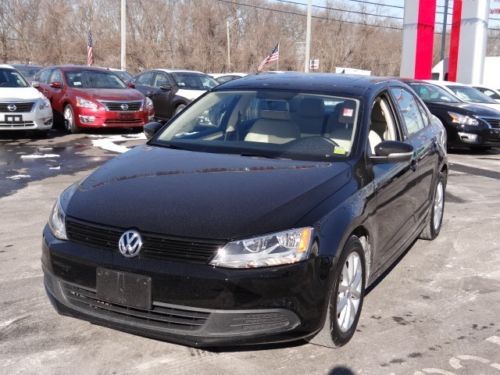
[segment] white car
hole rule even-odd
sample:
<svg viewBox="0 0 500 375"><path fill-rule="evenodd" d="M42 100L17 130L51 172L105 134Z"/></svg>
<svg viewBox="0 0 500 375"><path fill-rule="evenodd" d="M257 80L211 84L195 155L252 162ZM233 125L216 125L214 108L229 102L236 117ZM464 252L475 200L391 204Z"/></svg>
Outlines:
<svg viewBox="0 0 500 375"><path fill-rule="evenodd" d="M0 65L0 131L9 130L34 130L47 131L52 128L53 122L53 115L50 101L42 94L37 90L29 85L20 73L10 65Z"/></svg>
<svg viewBox="0 0 500 375"><path fill-rule="evenodd" d="M463 84L454 82L444 81L428 80L428 82L439 86L443 88L464 102L484 105L489 107L500 111L500 104L491 98L475 88L468 85Z"/></svg>
<svg viewBox="0 0 500 375"><path fill-rule="evenodd" d="M480 91L484 94L488 96L497 102L499 102L500 104L500 89L494 89L489 87L483 86L472 86L475 88Z"/></svg>

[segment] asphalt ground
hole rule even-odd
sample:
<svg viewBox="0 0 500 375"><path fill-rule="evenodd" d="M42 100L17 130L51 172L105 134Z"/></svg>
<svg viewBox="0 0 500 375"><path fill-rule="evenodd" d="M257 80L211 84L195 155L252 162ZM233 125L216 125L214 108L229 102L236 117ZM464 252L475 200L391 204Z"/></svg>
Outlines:
<svg viewBox="0 0 500 375"><path fill-rule="evenodd" d="M55 199L66 186L82 178L105 161L132 146L145 142L142 134L132 133L122 134L106 133L69 135L54 132L44 139L30 133L0 133L0 374L415 374L500 374L500 150L481 152L455 152L449 154L450 168L443 230L435 242L417 241L367 295L356 335L348 345L339 349L329 349L302 342L296 344L253 348L231 348L220 351L205 351L132 335L56 314L45 295L40 264L41 233Z"/></svg>

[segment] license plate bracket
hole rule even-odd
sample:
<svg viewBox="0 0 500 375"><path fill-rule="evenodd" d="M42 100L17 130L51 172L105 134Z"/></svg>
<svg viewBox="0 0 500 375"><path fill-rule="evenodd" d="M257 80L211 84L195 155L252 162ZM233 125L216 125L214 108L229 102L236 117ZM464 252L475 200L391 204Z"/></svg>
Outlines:
<svg viewBox="0 0 500 375"><path fill-rule="evenodd" d="M139 309L150 310L152 304L151 289L152 281L151 277L125 272L112 270L104 268L97 268L96 273L96 290L97 298L107 302Z"/></svg>
<svg viewBox="0 0 500 375"><path fill-rule="evenodd" d="M119 113L118 116L120 120L133 120L134 118L134 114L128 113Z"/></svg>
<svg viewBox="0 0 500 375"><path fill-rule="evenodd" d="M21 115L5 115L5 117L4 119L6 123L22 123L23 121L23 116Z"/></svg>

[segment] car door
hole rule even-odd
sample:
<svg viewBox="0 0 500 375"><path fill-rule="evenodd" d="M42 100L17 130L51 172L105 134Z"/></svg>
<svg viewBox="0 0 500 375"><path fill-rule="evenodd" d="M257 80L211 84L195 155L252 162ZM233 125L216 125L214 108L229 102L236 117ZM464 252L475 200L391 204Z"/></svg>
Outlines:
<svg viewBox="0 0 500 375"><path fill-rule="evenodd" d="M51 74L49 78L48 85L48 89L50 92L50 99L53 110L61 114L63 113L63 105L64 89L62 73L59 69L54 69Z"/></svg>
<svg viewBox="0 0 500 375"><path fill-rule="evenodd" d="M414 182L408 193L412 195L415 219L416 223L421 223L425 218L432 198L433 192L434 179L437 175L437 167L439 163L439 156L437 144L438 140L438 132L431 126L431 121L430 114L420 100L411 92L405 88L401 87L392 87L390 91L401 118L405 135L405 142L411 144L414 149L414 160L412 166L414 170Z"/></svg>
<svg viewBox="0 0 500 375"><path fill-rule="evenodd" d="M371 225L374 233L374 259L378 262L373 265L374 269L378 268L394 257L413 234L415 225L414 218L415 203L413 198L408 192L414 182L415 173L410 162L399 162L377 163L368 158L373 176L376 206ZM374 101L371 108L370 125L366 152L369 156L374 155L374 142L393 141L404 141L404 133L397 110L392 102L388 91L384 91Z"/></svg>
<svg viewBox="0 0 500 375"><path fill-rule="evenodd" d="M168 76L166 72L156 71L153 80L152 94L150 97L153 102L155 110L155 115L161 119L166 120L172 117L173 109L173 99L175 95L172 83Z"/></svg>

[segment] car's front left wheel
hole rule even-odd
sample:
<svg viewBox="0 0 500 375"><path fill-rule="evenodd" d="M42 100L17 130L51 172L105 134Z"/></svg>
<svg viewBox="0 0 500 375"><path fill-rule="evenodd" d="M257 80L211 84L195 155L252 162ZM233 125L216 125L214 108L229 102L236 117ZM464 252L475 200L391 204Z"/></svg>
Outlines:
<svg viewBox="0 0 500 375"><path fill-rule="evenodd" d="M337 347L345 345L353 336L356 330L362 308L366 278L365 273L365 260L363 247L358 237L352 235L345 245L334 272L333 279L333 284L330 296L325 323L323 328L314 338L310 340L312 343L328 347Z"/></svg>
<svg viewBox="0 0 500 375"><path fill-rule="evenodd" d="M63 114L64 116L64 123L66 131L70 133L77 133L79 132L79 128L76 124L75 119L74 112L71 106L69 104L65 106Z"/></svg>

